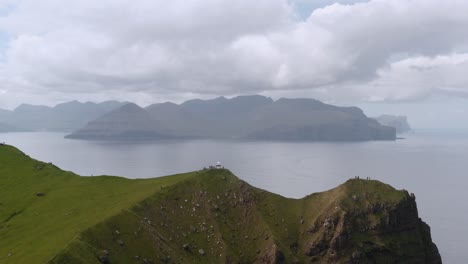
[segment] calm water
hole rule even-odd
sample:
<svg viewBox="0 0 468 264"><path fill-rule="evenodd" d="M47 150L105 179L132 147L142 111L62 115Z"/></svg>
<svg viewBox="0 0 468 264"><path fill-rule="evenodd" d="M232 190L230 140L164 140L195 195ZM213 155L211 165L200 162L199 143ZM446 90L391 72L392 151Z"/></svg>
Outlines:
<svg viewBox="0 0 468 264"><path fill-rule="evenodd" d="M468 199L468 135L444 136L427 133L408 134L407 139L394 142L328 143L243 142L235 141L166 141L130 143L69 140L63 138L64 134L56 133L12 133L0 135L0 140L16 146L34 158L56 164L63 169L72 171L82 175L117 175L133 178L154 177L199 169L203 167L220 161L237 175L253 185L285 196L298 198L308 194L332 188L357 175L380 180L390 184L399 189L406 189L416 194L420 215L432 228L433 239L438 246L445 263L468 263L468 255L465 251L468 244L468 212L466 203Z"/></svg>

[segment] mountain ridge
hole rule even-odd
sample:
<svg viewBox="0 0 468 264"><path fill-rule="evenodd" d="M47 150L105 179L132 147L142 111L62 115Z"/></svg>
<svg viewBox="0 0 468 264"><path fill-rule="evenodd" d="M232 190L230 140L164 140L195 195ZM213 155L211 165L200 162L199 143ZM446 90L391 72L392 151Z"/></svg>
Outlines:
<svg viewBox="0 0 468 264"><path fill-rule="evenodd" d="M141 139L169 138L169 131L158 128L156 122L146 110L133 103L128 103L118 108L113 111L109 112L95 120L88 123L86 127L78 130L77 132L80 136L69 135L67 138L107 139L137 138ZM101 129L104 125L107 129Z"/></svg>
<svg viewBox="0 0 468 264"><path fill-rule="evenodd" d="M169 133L161 133L156 139L166 136L166 138L205 138L287 140L333 141L396 140L395 129L381 125L376 121L367 117L362 110L356 107L340 107L326 104L317 100L301 98L293 99L281 98L275 101L270 98L258 95L253 96L240 96L229 99L222 97L209 100L193 99L180 104L165 103L151 105L145 108L150 114L154 124L153 130L165 131ZM102 131L108 131L112 123L129 121L124 119L116 120L108 120L100 119L100 128L94 123L90 123L81 129L67 136L68 138L83 139L92 139L97 137L90 134L83 133L79 131L95 130L98 135ZM121 137L125 139L132 139L132 137Z"/></svg>
<svg viewBox="0 0 468 264"><path fill-rule="evenodd" d="M23 104L20 105L11 111L7 110L0 110L0 122L29 131L44 131L71 132L83 126L88 122L93 120L125 104L125 102L111 101L107 101L99 103L87 102L82 103L75 100L59 104L53 107L41 105Z"/></svg>

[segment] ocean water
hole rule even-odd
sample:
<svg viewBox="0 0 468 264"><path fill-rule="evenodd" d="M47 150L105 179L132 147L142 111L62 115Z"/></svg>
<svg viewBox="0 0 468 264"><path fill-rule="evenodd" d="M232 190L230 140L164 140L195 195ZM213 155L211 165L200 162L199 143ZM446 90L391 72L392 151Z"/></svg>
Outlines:
<svg viewBox="0 0 468 264"><path fill-rule="evenodd" d="M88 141L65 139L63 133L38 133L16 133L0 134L0 141L16 146L32 157L47 162L51 162L65 170L69 170L81 175L116 175L131 178L155 177L200 169L205 166L212 165L219 161L239 177L253 185L289 197L299 198L311 193L323 191L334 187L355 176L370 177L390 184L396 188L415 193L420 217L431 226L433 240L437 245L445 263L468 263L468 255L465 251L468 244L468 190L468 134L446 134L422 132L406 135L406 139L394 141L322 143L300 142L219 141L209 140L121 142Z"/></svg>

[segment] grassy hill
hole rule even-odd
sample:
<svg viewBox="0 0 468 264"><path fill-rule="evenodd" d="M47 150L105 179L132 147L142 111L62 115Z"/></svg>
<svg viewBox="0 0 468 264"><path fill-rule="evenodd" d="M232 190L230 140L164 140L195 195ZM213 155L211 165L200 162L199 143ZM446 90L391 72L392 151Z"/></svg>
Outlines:
<svg viewBox="0 0 468 264"><path fill-rule="evenodd" d="M329 191L310 195L302 199L288 199L251 186L225 170L205 170L168 177L145 180L131 180L115 177L80 177L71 173L62 171L50 164L46 164L33 160L14 148L3 145L0 149L0 222L0 263L229 263L441 263L436 246L431 241L429 228L418 216L414 196L377 181L353 179ZM45 196L37 196L38 191Z"/></svg>
<svg viewBox="0 0 468 264"><path fill-rule="evenodd" d="M34 160L11 146L0 146L0 263L45 263L51 259L81 232L94 225L114 215L161 190L161 186L168 186L190 177L191 173L167 177L145 180L131 180L123 178L106 176L94 177L81 177L70 172L63 171L53 165ZM12 254L10 258L6 256Z"/></svg>

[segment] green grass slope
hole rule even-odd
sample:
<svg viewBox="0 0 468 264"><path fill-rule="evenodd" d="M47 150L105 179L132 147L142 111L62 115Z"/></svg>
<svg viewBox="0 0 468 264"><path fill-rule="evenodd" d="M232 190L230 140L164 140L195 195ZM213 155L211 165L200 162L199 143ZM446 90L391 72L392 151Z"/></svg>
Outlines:
<svg viewBox="0 0 468 264"><path fill-rule="evenodd" d="M239 179L227 170L205 170L162 178L143 180L131 180L115 177L81 177L29 158L13 147L0 145L0 263L95 263L297 263L441 263L437 247L432 243L429 227L419 218L414 196L377 181L353 179L329 191L313 194L302 199L290 199L253 187Z"/></svg>
<svg viewBox="0 0 468 264"><path fill-rule="evenodd" d="M192 177L171 186L113 217L85 231L52 261L52 263L259 263L441 263L436 246L432 243L427 225L419 219L414 199L405 191L397 191L390 186L377 181L365 180L350 180L337 188L300 199L289 199L255 188L240 180L227 170L209 170L196 172Z"/></svg>
<svg viewBox="0 0 468 264"><path fill-rule="evenodd" d="M63 171L51 164L47 164L30 158L14 147L8 146L0 146L0 263L46 263L63 249L81 232L116 214L155 193L161 190L161 186L169 186L190 177L191 173L167 177L144 180L130 180L125 178L104 176L96 177L81 177L69 172ZM43 192L43 196L36 195Z"/></svg>

